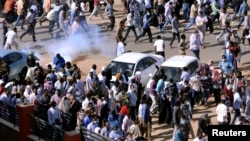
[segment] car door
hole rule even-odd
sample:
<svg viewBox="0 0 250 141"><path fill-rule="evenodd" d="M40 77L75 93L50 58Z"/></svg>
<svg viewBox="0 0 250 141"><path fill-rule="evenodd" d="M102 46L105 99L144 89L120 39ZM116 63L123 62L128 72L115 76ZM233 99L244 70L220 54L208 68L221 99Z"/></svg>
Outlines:
<svg viewBox="0 0 250 141"><path fill-rule="evenodd" d="M3 60L6 61L10 68L9 78L10 80L15 78L18 74L19 73L20 73L23 68L23 65L24 67L26 63L24 62L26 61L21 54L17 53L11 53L3 57Z"/></svg>
<svg viewBox="0 0 250 141"><path fill-rule="evenodd" d="M141 82L143 85L144 86L145 86L147 82L148 82L150 78L149 74L152 73L154 73L155 69L156 69L154 64L156 61L154 58L150 57L146 57L141 60L142 61L144 65L144 69L142 70L141 71L141 78L142 76Z"/></svg>

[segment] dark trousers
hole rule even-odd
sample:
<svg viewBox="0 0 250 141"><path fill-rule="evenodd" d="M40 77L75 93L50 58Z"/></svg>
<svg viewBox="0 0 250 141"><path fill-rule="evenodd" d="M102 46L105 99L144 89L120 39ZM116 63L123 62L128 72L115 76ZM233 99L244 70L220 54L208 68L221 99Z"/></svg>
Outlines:
<svg viewBox="0 0 250 141"><path fill-rule="evenodd" d="M209 28L210 34L213 33L213 24L212 19L208 17L208 21L206 25L207 28Z"/></svg>
<svg viewBox="0 0 250 141"><path fill-rule="evenodd" d="M49 27L48 31L50 34L53 30L55 23L55 21L49 21Z"/></svg>
<svg viewBox="0 0 250 141"><path fill-rule="evenodd" d="M156 51L156 54L159 55L163 56L164 59L165 57L165 52L163 51Z"/></svg>
<svg viewBox="0 0 250 141"><path fill-rule="evenodd" d="M94 0L90 0L89 3L89 11L91 14L94 8Z"/></svg>
<svg viewBox="0 0 250 141"><path fill-rule="evenodd" d="M125 38L126 41L128 35L129 35L130 30L132 30L135 36L135 38L137 38L137 34L135 28L135 26L128 26L128 28L124 38Z"/></svg>
<svg viewBox="0 0 250 141"><path fill-rule="evenodd" d="M8 28L6 23L3 23L3 27L2 25L3 30L1 31L3 31L2 42L2 47L3 49L6 43L7 38L6 35L7 31L8 33Z"/></svg>
<svg viewBox="0 0 250 141"><path fill-rule="evenodd" d="M200 51L201 50L191 50L195 56L196 58L200 60L200 55L199 57Z"/></svg>
<svg viewBox="0 0 250 141"><path fill-rule="evenodd" d="M245 37L248 35L249 35L249 29L244 29L242 35L242 37ZM245 39L243 38L242 40L242 44L245 44ZM249 44L250 46L250 39L247 39Z"/></svg>
<svg viewBox="0 0 250 141"><path fill-rule="evenodd" d="M177 33L172 33L172 39L170 43L170 45L172 45L176 38L176 36L179 44L180 40L180 36L179 32Z"/></svg>
<svg viewBox="0 0 250 141"><path fill-rule="evenodd" d="M35 32L34 28L34 24L33 23L29 23L31 24L28 24L28 28L27 29L20 37L20 38L24 38L22 37L25 36L27 34L31 33L33 40L34 41L36 41Z"/></svg>
<svg viewBox="0 0 250 141"><path fill-rule="evenodd" d="M221 98L221 89L220 88L218 89L213 89L214 98L216 105L220 102Z"/></svg>
<svg viewBox="0 0 250 141"><path fill-rule="evenodd" d="M210 15L213 17L211 18L213 25L214 23L217 18L219 23L219 16L221 15L218 14L216 15Z"/></svg>
<svg viewBox="0 0 250 141"><path fill-rule="evenodd" d="M137 37L137 41L138 40L142 37L145 36L146 32L147 33L149 37L149 41L152 42L153 38L152 40L152 36L151 29L149 28L143 28L143 30L142 34Z"/></svg>
<svg viewBox="0 0 250 141"><path fill-rule="evenodd" d="M130 115L132 120L135 121L136 117L136 106L129 106L130 110Z"/></svg>
<svg viewBox="0 0 250 141"><path fill-rule="evenodd" d="M110 24L106 27L110 28L110 29L112 32L115 24L115 17L114 16L110 16L108 17L110 21Z"/></svg>

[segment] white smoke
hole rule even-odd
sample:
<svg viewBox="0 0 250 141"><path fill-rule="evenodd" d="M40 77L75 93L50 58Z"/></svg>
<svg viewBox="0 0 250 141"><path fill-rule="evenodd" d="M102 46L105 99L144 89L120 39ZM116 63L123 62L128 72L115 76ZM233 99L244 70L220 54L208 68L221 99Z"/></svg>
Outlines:
<svg viewBox="0 0 250 141"><path fill-rule="evenodd" d="M106 43L110 46L115 46L116 48L116 43L109 42L108 37L107 37L105 32L101 34L101 29L98 25L93 25L90 27L90 31L86 32L82 33L84 34L71 35L68 37L57 40L54 39L49 41L42 42L38 42L38 44L42 44L42 45L45 50L50 56L52 59L58 53L60 53L63 58L67 61L72 61L78 57L79 56L89 54L99 54L105 56L113 56L115 50L110 49L106 48Z"/></svg>

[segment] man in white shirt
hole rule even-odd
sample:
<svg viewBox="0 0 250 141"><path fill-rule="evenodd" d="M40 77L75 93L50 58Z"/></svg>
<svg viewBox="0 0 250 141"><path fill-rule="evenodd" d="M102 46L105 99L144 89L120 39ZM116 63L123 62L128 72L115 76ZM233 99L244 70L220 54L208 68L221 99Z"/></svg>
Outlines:
<svg viewBox="0 0 250 141"><path fill-rule="evenodd" d="M236 92L234 94L233 98L233 102L234 114L233 119L232 119L230 124L233 125L234 125L234 124L236 120L237 117L240 121L241 117L241 115L240 108L242 104L243 101L242 100L240 95L241 91L241 88L237 88Z"/></svg>
<svg viewBox="0 0 250 141"><path fill-rule="evenodd" d="M204 40L206 33L206 24L208 21L207 17L208 16L204 15L203 11L199 11L199 14L196 18L196 25L199 27L197 29L199 32L201 40L201 43L204 44Z"/></svg>
<svg viewBox="0 0 250 141"><path fill-rule="evenodd" d="M161 32L163 32L167 26L168 24L172 22L172 18L174 18L172 16L173 2L170 1L169 3L166 3L164 7L165 7L165 14L164 12L165 19L166 19L164 24L162 28L161 27Z"/></svg>
<svg viewBox="0 0 250 141"><path fill-rule="evenodd" d="M159 34L157 37L157 39L154 44L155 49L155 53L158 55L160 55L164 57L165 59L165 42L161 37Z"/></svg>
<svg viewBox="0 0 250 141"><path fill-rule="evenodd" d="M224 34L225 34L227 27L231 25L227 23L229 23L229 20L231 20L230 15L226 12L226 8L222 8L222 11L220 12L219 23L220 21L220 26L222 30L218 36L216 38L217 42L218 41L220 37Z"/></svg>
<svg viewBox="0 0 250 141"><path fill-rule="evenodd" d="M134 18L134 13L135 12L131 11L130 12L127 16L127 26L128 28L124 38L124 42L126 40L128 35L129 35L130 30L132 30L134 32L135 40L136 42L137 34L135 29L134 20L135 16Z"/></svg>
<svg viewBox="0 0 250 141"><path fill-rule="evenodd" d="M117 47L117 54L115 55L119 56L125 52L125 49L126 43L122 42L125 40L123 38L123 41L119 41Z"/></svg>
<svg viewBox="0 0 250 141"><path fill-rule="evenodd" d="M6 33L7 41L6 39L5 49L11 49L12 44L14 47L15 45L16 51L18 49L18 45L16 41L15 42L15 38L18 38L17 31L16 27L14 27L14 28Z"/></svg>
<svg viewBox="0 0 250 141"><path fill-rule="evenodd" d="M35 31L35 23L34 25L35 21L34 23L36 13L35 13L33 9L29 9L29 11L25 19L26 22L28 26L27 30L21 35L19 39L22 41L23 36L25 36L25 35L30 33L32 34L33 42L36 42Z"/></svg>
<svg viewBox="0 0 250 141"><path fill-rule="evenodd" d="M228 122L226 122L227 116L227 106L223 103L225 103L225 100L222 101L218 104L216 109L217 119L219 125L224 125Z"/></svg>
<svg viewBox="0 0 250 141"><path fill-rule="evenodd" d="M183 72L182 70L181 79L183 85L185 81L189 82L190 78L191 77L189 71L188 73L188 68L187 67L183 67Z"/></svg>
<svg viewBox="0 0 250 141"><path fill-rule="evenodd" d="M194 33L190 35L190 49L194 54L196 58L197 56L197 59L200 59L200 55L199 57L200 52L200 48L202 45L201 38L199 34L199 31L197 30L196 29Z"/></svg>

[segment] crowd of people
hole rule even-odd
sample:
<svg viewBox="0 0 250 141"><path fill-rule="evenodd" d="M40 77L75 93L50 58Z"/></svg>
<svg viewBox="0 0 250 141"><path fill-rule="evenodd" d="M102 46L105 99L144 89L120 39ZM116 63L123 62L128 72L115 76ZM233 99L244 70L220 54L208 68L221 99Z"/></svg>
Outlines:
<svg viewBox="0 0 250 141"><path fill-rule="evenodd" d="M66 130L64 116L70 117L70 129L79 131L81 126L113 140L144 140L150 133L152 116L158 114L159 124L170 124L173 128L173 141L187 141L191 127L190 123L195 105L201 105L208 106L208 100L212 94L216 105L217 123L223 125L234 125L237 118L240 124L249 124L250 118L250 91L245 90L248 85L247 80L239 68L241 55L241 46L245 46L245 39L248 39L250 23L248 13L248 5L246 0L174 0L155 0L122 0L126 17L119 21L115 35L115 39L118 45L117 56L125 52L126 41L129 37L130 29L134 32L136 44L147 33L149 37L149 43L154 42L150 27L155 26L163 35L169 24L171 24L172 39L169 43L170 48L177 37L179 54L186 55L185 50L189 48L198 59L200 59L200 49L206 47L206 33L207 29L212 35L215 29L214 25L218 25L221 32L216 38L217 42L223 35L224 41L222 49L225 50L217 67L211 59L207 64L203 64L193 77L188 71L189 68L184 68L181 77L181 87L177 87L176 82L166 76L164 71L158 68L159 75L155 76L150 85L149 94L144 94L139 75L130 81L124 72L116 73L116 81L111 83L112 73L108 68L97 74L97 67L94 63L88 72L85 83L82 79L82 74L80 69L77 65L67 61L59 53L53 58L52 63L45 67L40 66L32 54L28 60L28 71L26 76L21 75L14 80L8 81L9 69L5 62L0 61L0 74L1 78L0 87L0 101L13 105L23 103L35 105L35 114L50 124ZM6 0L4 5L3 38L2 46L7 50L14 46L18 49L18 44L14 38L22 39L26 34L31 34L34 42L36 39L35 29L37 21L41 27L44 21L49 21L48 33L53 37L60 38L60 31L65 37L89 31L85 16L87 3L90 14L89 20L93 19L93 15L99 14L102 20L104 20L101 7L105 7L105 12L110 22L107 26L107 30L113 31L115 26L114 0L103 1L95 0L87 2L83 0L61 1L54 1L46 0L42 3L38 1L15 0ZM207 128L211 122L208 114L204 113L199 120L197 133L193 141L203 141L207 135ZM159 34L154 44L155 53L165 57L165 42ZM244 29L241 38L231 25L239 15L238 29ZM21 36L17 36L17 27L21 19L24 21L20 24L22 30L27 23L27 29ZM181 9L184 20L189 22L184 28L180 30ZM192 26L196 27L187 42L185 33ZM228 13L229 7L233 8L233 16ZM126 36L122 35L127 26ZM166 87L164 81L170 82ZM52 31L56 23L57 29ZM242 116L242 111L247 116ZM233 112L233 118L230 117Z"/></svg>

